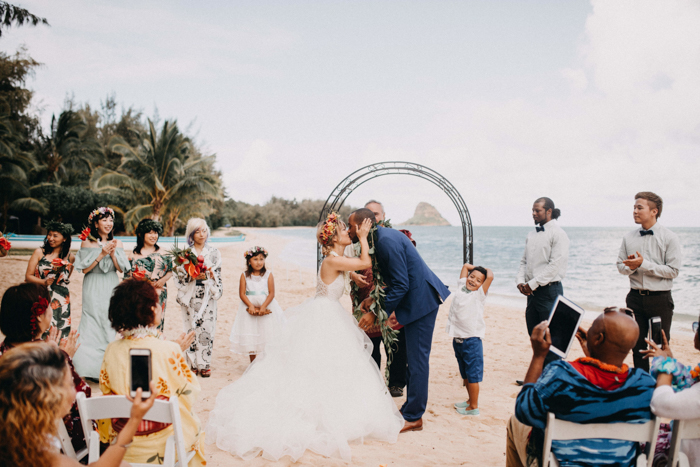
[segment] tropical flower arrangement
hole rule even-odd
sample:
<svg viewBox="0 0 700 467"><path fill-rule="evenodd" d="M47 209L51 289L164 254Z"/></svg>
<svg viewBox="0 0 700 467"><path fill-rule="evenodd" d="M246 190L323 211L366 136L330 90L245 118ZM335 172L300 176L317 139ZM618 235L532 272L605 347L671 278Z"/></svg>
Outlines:
<svg viewBox="0 0 700 467"><path fill-rule="evenodd" d="M386 284L383 278L376 255L377 232L378 228L374 225L368 235L369 252L372 264L371 268L374 280L373 287L368 296L374 300L369 310L374 313L376 317L375 324L381 331L383 342L387 351L387 363L385 373L385 377L388 382L389 374L389 370L393 357L393 353L397 339L397 331L392 329L388 323L389 317L385 309L385 304L386 294L384 291ZM359 321L364 313L359 300L359 287L354 281L350 284L352 288L353 312L354 317ZM354 248L361 247L358 242Z"/></svg>
<svg viewBox="0 0 700 467"><path fill-rule="evenodd" d="M60 258L55 258L51 261L52 269L56 276L58 276L66 270L71 264L68 260Z"/></svg>
<svg viewBox="0 0 700 467"><path fill-rule="evenodd" d="M0 237L0 247L6 251L9 251L11 248L11 242L10 242L4 237Z"/></svg>
<svg viewBox="0 0 700 467"><path fill-rule="evenodd" d="M172 257L176 267L182 267L187 274L193 279L197 278L201 273L206 272L207 267L204 263L204 257L196 255L192 248L180 249L176 242L172 249L168 252L168 256Z"/></svg>
<svg viewBox="0 0 700 467"><path fill-rule="evenodd" d="M84 227L82 231L78 236L81 241L89 240L94 242L98 242L99 243L97 239L91 234L91 230L90 227Z"/></svg>

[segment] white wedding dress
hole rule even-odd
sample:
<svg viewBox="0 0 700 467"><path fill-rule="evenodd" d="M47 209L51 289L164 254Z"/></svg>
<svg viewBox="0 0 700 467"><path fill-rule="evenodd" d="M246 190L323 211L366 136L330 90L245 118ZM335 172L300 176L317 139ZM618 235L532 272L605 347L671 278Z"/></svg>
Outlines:
<svg viewBox="0 0 700 467"><path fill-rule="evenodd" d="M265 459L278 460L287 454L296 462L307 449L327 457L337 457L351 461L350 443L373 439L395 443L404 422L371 356L372 344L358 327L356 321L338 302L344 291L343 273L329 286L318 275L316 297L288 310L289 320L266 348L265 355L257 357L240 379L220 390L206 429L206 441L247 460L262 454Z"/></svg>

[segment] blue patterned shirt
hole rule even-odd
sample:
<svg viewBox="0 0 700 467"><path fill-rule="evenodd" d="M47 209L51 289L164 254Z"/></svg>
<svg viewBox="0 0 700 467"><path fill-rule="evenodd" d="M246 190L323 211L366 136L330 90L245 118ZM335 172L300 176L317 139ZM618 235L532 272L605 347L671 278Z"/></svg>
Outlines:
<svg viewBox="0 0 700 467"><path fill-rule="evenodd" d="M528 452L536 452L537 458L541 457L547 416L548 411L554 413L556 418L577 423L607 423L636 422L643 423L651 419L650 403L655 386L655 380L646 372L637 368L630 369L627 379L623 385L616 389L608 391L592 384L569 363L565 361L556 361L547 366L536 383L525 384L516 400L515 415L520 422L533 427ZM562 467L567 466L596 466L605 465L628 466L633 463L639 448L638 443L618 440L600 439L583 439L585 440L553 441L552 451Z"/></svg>

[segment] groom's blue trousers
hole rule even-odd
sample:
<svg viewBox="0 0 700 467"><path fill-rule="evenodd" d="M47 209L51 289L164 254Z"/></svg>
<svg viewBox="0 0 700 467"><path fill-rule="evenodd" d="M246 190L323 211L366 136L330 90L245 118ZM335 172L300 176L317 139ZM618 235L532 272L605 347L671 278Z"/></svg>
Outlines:
<svg viewBox="0 0 700 467"><path fill-rule="evenodd" d="M438 308L435 308L432 312L404 326L408 367L407 368L407 398L401 410L404 419L411 422L420 419L426 410L428 397L429 375L429 360L433 334Z"/></svg>

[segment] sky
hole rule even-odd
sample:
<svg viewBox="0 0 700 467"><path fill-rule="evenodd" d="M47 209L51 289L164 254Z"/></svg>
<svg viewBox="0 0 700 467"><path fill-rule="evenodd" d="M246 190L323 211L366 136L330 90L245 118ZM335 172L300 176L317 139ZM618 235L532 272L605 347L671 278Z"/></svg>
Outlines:
<svg viewBox="0 0 700 467"><path fill-rule="evenodd" d="M632 213L635 192L655 191L665 199L661 221L668 226L700 226L700 111L700 3L693 0L448 1L170 1L36 0L15 3L48 20L51 26L23 27L2 31L0 50L10 54L24 43L30 55L43 64L28 83L45 126L62 110L67 94L96 108L111 93L122 106L140 109L147 115L176 120L210 153L216 154L230 198L261 204L272 197L325 199L346 176L367 164L395 160L424 164L447 178L463 196L474 225L532 225L531 203L541 195L554 199L564 226L633 226ZM431 203L454 225L460 220L453 204L439 188L419 178L393 175L374 179L355 189L346 202L359 207L371 198L381 200L394 223L409 219L420 200Z"/></svg>

